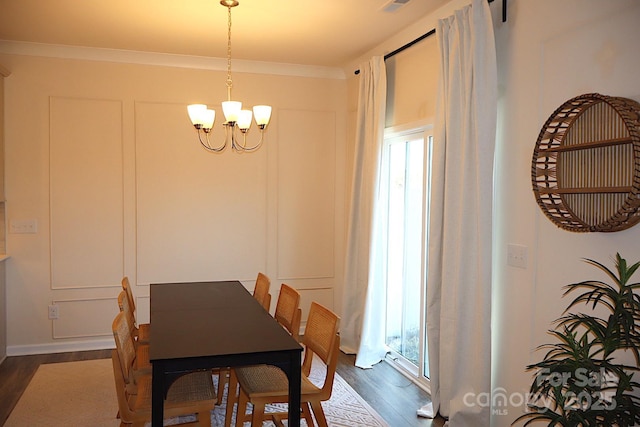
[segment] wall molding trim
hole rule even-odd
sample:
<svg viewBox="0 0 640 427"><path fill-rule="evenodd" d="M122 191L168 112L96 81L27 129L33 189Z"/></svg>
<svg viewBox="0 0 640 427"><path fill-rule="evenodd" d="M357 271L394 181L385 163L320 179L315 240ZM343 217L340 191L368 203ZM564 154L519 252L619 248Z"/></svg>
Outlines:
<svg viewBox="0 0 640 427"><path fill-rule="evenodd" d="M74 46L0 40L0 54L8 54L46 57L62 59L71 59L122 63L220 71L227 71L227 59L207 57L172 54ZM318 78L336 79L341 80L346 79L344 69L336 68L306 65L243 60L233 60L234 72Z"/></svg>

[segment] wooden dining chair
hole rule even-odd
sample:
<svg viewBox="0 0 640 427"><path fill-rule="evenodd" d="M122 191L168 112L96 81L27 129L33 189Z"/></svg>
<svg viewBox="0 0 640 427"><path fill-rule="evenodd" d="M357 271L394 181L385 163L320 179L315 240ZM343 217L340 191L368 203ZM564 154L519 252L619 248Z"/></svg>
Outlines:
<svg viewBox="0 0 640 427"><path fill-rule="evenodd" d="M299 306L301 297L299 292L285 283L281 285L274 315L275 320L281 325L297 340L299 340L299 334L301 318L301 310ZM228 386L226 414L226 419L231 419L235 403L237 403L237 388L238 384L236 376L232 375L230 371L226 371ZM218 397L220 401L222 396L219 393Z"/></svg>
<svg viewBox="0 0 640 427"><path fill-rule="evenodd" d="M130 329L130 334L134 342L135 347L138 347L140 345L144 346L148 346L150 344L147 342L138 340L138 330L135 323L135 314L134 314L125 291L124 290L119 293L118 298L118 305L121 312L123 312L127 319L127 324Z"/></svg>
<svg viewBox="0 0 640 427"><path fill-rule="evenodd" d="M271 279L265 274L259 271L256 280L256 284L253 290L253 296L265 310L269 311L271 308L271 295L268 290L271 286ZM226 368L216 368L212 370L213 375L218 375L218 400L222 400L222 396L224 395L224 389L229 381L229 376L230 368L224 367Z"/></svg>
<svg viewBox="0 0 640 427"><path fill-rule="evenodd" d="M274 316L277 322L281 324L296 340L299 340L299 334L301 319L301 315L302 311L300 307L299 308L301 295L297 290L286 284L282 283L280 289L275 311Z"/></svg>
<svg viewBox="0 0 640 427"><path fill-rule="evenodd" d="M270 286L270 279L266 275L259 271L253 293L254 298L261 304L266 311L270 311L271 296L269 292Z"/></svg>
<svg viewBox="0 0 640 427"><path fill-rule="evenodd" d="M211 411L216 403L215 392L210 374L206 371L199 371L180 376L169 388L164 405L164 417L168 418L195 414L199 426L211 427ZM119 357L119 350L115 349L111 352L118 406L118 413L121 421L120 426L142 427L151 420L151 393L152 387L150 374L140 377L133 392L127 388L126 375L122 368L123 364ZM194 422L187 421L191 426Z"/></svg>
<svg viewBox="0 0 640 427"><path fill-rule="evenodd" d="M255 286L253 292L253 296L262 306L267 312L270 310L271 296L269 292L270 286L270 279L264 273L259 272L257 277ZM218 375L218 393L217 391L218 400L222 399L224 392L224 387L228 384L230 372L230 368L226 367L221 368L214 368L211 374Z"/></svg>
<svg viewBox="0 0 640 427"><path fill-rule="evenodd" d="M149 358L149 346L145 344L140 344L136 346L131 333L131 326L125 311L120 311L113 320L112 329L121 367L124 377L124 381L130 394L135 393L135 389L139 378L143 376L151 374L151 364Z"/></svg>
<svg viewBox="0 0 640 427"><path fill-rule="evenodd" d="M339 317L329 309L313 301L310 308L304 336L301 341L305 347L304 361L302 365L301 404L302 414L308 425L313 426L312 410L319 427L327 427L327 421L321 403L331 397L338 357L340 340L338 333ZM252 427L262 426L263 419L271 419L277 426L283 426L282 420L287 417L287 413L264 413L265 405L272 403L285 403L289 402L288 389L288 378L282 370L272 365L257 365L237 368L230 373L240 386L237 404L236 420L235 427L242 427L245 421L250 420ZM320 388L310 381L309 377L314 359L326 366L326 374L324 382ZM251 414L245 414L248 402L254 406ZM231 420L229 416L225 421L225 426L229 426Z"/></svg>
<svg viewBox="0 0 640 427"><path fill-rule="evenodd" d="M271 297L269 292L270 286L270 279L264 273L259 272L257 277L255 286L253 292L253 296L262 306L266 311L270 311ZM214 368L211 373L218 376L218 400L222 399L224 393L224 389L229 380L230 368L226 367L222 368Z"/></svg>
<svg viewBox="0 0 640 427"><path fill-rule="evenodd" d="M143 343L149 343L150 325L151 324L147 323L139 324L137 320L137 316L135 300L129 280L126 275L121 281L122 287L126 294L129 304L133 318L134 331L135 331L134 339L138 342Z"/></svg>

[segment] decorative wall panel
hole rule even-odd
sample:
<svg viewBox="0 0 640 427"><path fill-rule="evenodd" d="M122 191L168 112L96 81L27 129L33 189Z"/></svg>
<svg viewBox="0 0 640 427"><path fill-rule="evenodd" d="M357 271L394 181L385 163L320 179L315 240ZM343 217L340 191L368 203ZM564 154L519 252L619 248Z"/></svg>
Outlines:
<svg viewBox="0 0 640 427"><path fill-rule="evenodd" d="M335 112L281 110L279 119L278 164L278 213L277 230L278 275L279 279L334 277L335 240L335 195L336 135Z"/></svg>
<svg viewBox="0 0 640 427"><path fill-rule="evenodd" d="M122 105L121 101L51 97L50 102L50 223L51 249L51 285L52 289L67 288L80 288L119 285L123 272L123 202Z"/></svg>
<svg viewBox="0 0 640 427"><path fill-rule="evenodd" d="M66 300L61 300L53 301L53 303L58 305L59 313L59 318L53 321L53 339L111 336L113 333L111 328L112 322L119 310L118 305L117 298L86 298L88 299Z"/></svg>
<svg viewBox="0 0 640 427"><path fill-rule="evenodd" d="M258 271L264 270L266 263L266 161L267 145L252 154L237 154L228 149L222 153L210 153L202 148L187 115L186 105L180 104L137 102L135 106L136 168L137 194L137 249L138 283L235 279L242 280L255 279ZM225 136L218 125L212 136L217 140Z"/></svg>

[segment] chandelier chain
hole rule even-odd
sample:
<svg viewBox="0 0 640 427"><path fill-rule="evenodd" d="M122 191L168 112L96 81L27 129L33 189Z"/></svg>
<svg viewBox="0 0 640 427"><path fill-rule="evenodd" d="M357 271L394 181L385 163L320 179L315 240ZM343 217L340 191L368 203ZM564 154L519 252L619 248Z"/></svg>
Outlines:
<svg viewBox="0 0 640 427"><path fill-rule="evenodd" d="M227 52L227 81L226 81L228 92L228 100L231 100L231 90L233 85L232 81L231 66L231 30L232 26L231 11L231 6L228 6L228 32L227 37L228 35Z"/></svg>

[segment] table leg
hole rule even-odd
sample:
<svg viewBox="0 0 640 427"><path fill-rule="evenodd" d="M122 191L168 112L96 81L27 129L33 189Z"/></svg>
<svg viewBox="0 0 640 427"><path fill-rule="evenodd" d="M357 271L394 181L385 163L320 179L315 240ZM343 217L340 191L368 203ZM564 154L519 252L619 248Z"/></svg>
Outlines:
<svg viewBox="0 0 640 427"><path fill-rule="evenodd" d="M164 413L163 415L164 407L164 388L165 376L163 370L159 364L153 364L152 373L152 427L162 427L163 425Z"/></svg>
<svg viewBox="0 0 640 427"><path fill-rule="evenodd" d="M289 384L289 394L288 417L288 427L300 427L300 418L301 374L301 351L295 351L290 353L290 369L288 370Z"/></svg>

